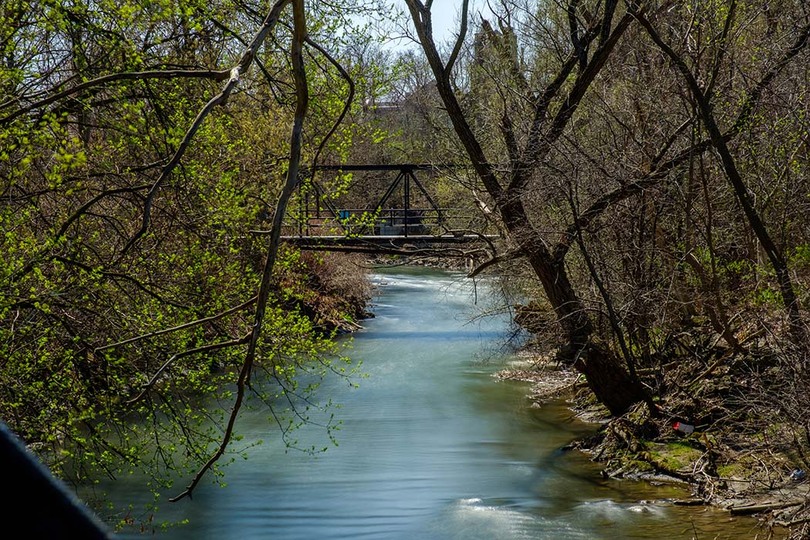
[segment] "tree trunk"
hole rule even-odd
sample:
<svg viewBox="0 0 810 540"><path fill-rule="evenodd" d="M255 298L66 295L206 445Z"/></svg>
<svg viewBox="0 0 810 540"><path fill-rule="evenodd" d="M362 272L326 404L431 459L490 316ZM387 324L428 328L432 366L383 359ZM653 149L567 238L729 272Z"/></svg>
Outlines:
<svg viewBox="0 0 810 540"><path fill-rule="evenodd" d="M619 415L625 412L633 405L643 401L652 407L650 398L639 381L633 379L618 356L607 347L595 341L591 341L582 352L574 365L577 370L585 375L589 387L597 397L601 403L605 405L612 414Z"/></svg>
<svg viewBox="0 0 810 540"><path fill-rule="evenodd" d="M524 208L521 196L534 169L562 133L585 94L630 23L631 18L625 15L611 32L615 2L606 0L602 23L581 34L574 31L580 69L559 110L553 114L549 111L550 104L557 98L577 63L577 56L572 56L560 66L560 71L543 91L526 96L534 105L534 121L522 152L516 146L516 139L506 135L507 147L513 148L507 181L502 183L492 163L488 159L457 97L451 75L467 30L466 19L469 0L464 0L462 8L462 23L453 52L446 63L442 60L432 36L431 2L419 0L406 0L420 42L433 72L438 92L452 125L474 168L490 196L494 199L508 235L526 257L537 276L567 338L561 357L587 377L589 385L597 397L614 414L620 414L645 397L643 387L630 376L625 365L605 347L593 343L593 326L565 271L564 254L557 259L546 246L541 234L533 225ZM597 35L601 36L596 50L588 61L587 46L595 43ZM577 1L569 4L575 12Z"/></svg>
<svg viewBox="0 0 810 540"><path fill-rule="evenodd" d="M613 415L619 415L625 412L635 403L649 400L646 392L638 380L632 376L624 362L604 344L595 339L593 325L581 300L576 293L568 277L563 259L555 259L546 247L537 231L533 228L522 204L516 195L501 202L498 206L507 231L512 239L521 245L529 263L541 283L546 296L566 337L566 342L558 354L558 359L585 375L589 386L599 401L607 407Z"/></svg>
<svg viewBox="0 0 810 540"><path fill-rule="evenodd" d="M695 101L700 118L709 134L712 145L718 153L723 168L735 195L751 228L768 256L776 275L788 321L790 334L794 344L802 348L807 347L807 334L802 317L800 306L790 275L786 259L772 238L763 219L758 213L726 140L717 122L713 109L710 92L704 91L695 75L680 55L666 43L651 23L641 14L635 14L652 40L664 54L668 56L685 81L692 97ZM758 96L787 64L794 57L810 44L810 25L806 25L791 46L749 93ZM743 113L737 123L742 126L746 120L748 113ZM746 106L754 107L752 101Z"/></svg>
<svg viewBox="0 0 810 540"><path fill-rule="evenodd" d="M588 385L599 401L607 407L612 414L619 415L627 411L633 404L647 400L647 395L639 381L633 378L620 358L606 346L594 340L592 323L581 301L575 292L569 280L562 261L553 261L544 250L533 250L528 256L528 261L539 278L548 299L566 336L567 342L561 350L559 356L560 360L571 365L586 377Z"/></svg>

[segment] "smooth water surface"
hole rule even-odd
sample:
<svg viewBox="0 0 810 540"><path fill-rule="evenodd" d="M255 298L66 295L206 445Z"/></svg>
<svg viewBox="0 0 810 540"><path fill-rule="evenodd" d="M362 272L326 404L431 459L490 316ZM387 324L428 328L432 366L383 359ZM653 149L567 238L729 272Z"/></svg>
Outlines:
<svg viewBox="0 0 810 540"><path fill-rule="evenodd" d="M507 539L629 539L754 538L757 532L753 520L733 520L720 511L672 506L666 499L689 495L675 488L601 479L598 466L577 452L563 452L560 447L595 428L575 420L562 403L533 409L526 398L526 384L496 380L492 374L516 359L501 348L510 330L506 316L469 319L489 309L487 283L474 284L459 275L421 269L384 269L374 276L379 291L373 310L376 317L365 322L365 329L355 335L352 356L362 360L362 371L368 375L354 388L338 377L326 380L318 392L342 406L335 413L342 424L334 447L318 426L305 426L296 435L302 446L330 447L326 452L313 454L287 449L264 413L244 416L240 431L265 443L250 450L250 457L225 468L225 489L204 481L191 500L163 504L156 520L189 518L189 524L154 533L166 539L388 539L392 540ZM122 486L112 486L114 499L138 504L139 494ZM126 538L140 538L137 533L126 533Z"/></svg>

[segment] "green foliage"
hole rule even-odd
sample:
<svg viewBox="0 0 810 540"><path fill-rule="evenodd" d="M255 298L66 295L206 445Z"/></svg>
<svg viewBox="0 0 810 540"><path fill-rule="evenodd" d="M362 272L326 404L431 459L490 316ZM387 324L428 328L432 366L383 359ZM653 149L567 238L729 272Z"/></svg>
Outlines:
<svg viewBox="0 0 810 540"><path fill-rule="evenodd" d="M222 87L209 71L232 67L261 21L260 11L237 11L236 3L192 0L141 2L11 2L0 11L0 244L3 254L0 275L0 417L36 451L58 476L79 484L138 471L148 473L155 492L198 470L222 441L225 417L233 407L234 383L244 360L244 339L252 327L254 303L266 248L263 238L251 233L270 215L287 167L291 105L284 93L289 84L284 49L264 47L264 71L244 73L227 107L218 107L206 119L171 175L161 175L201 109ZM314 380L330 373L350 377L353 367L335 339L335 323L357 317L357 304L337 302L340 291L317 292L313 266L302 263L300 253L285 252L263 328L253 389L265 406L282 409L300 406L299 399L315 392L318 383L296 386L303 372ZM339 114L346 97L346 83L328 69L314 80L310 156ZM322 12L312 28L313 36L330 32L350 14L321 6ZM132 72L158 72L172 69L200 76L131 76ZM313 72L325 65L310 58Z"/></svg>
<svg viewBox="0 0 810 540"><path fill-rule="evenodd" d="M795 247L794 250L789 259L791 266L799 268L810 268L810 244L803 244Z"/></svg>

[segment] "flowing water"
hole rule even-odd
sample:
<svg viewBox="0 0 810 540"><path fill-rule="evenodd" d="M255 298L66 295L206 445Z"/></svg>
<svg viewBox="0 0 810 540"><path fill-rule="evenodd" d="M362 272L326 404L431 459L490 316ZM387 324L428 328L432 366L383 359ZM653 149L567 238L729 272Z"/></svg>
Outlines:
<svg viewBox="0 0 810 540"><path fill-rule="evenodd" d="M319 391L342 407L335 412L343 427L336 433L338 446L330 446L324 429L308 425L295 434L302 446L329 446L327 452L312 454L287 449L262 413L243 417L240 432L266 442L250 450L249 460L235 462L225 469L225 488L203 481L191 500L162 504L156 520L188 518L189 524L154 533L165 539L380 539L384 540L515 539L743 539L757 536L756 521L730 518L725 513L711 509L674 506L668 500L689 495L679 488L601 479L598 466L579 453L560 450L567 443L596 429L575 419L562 402L538 408L526 401L526 384L494 379L491 374L517 360L501 347L509 333L509 321L504 315L469 319L487 308L487 283L473 284L459 275L422 269L383 269L374 276L379 291L373 310L375 314L354 337L352 356L362 360L362 371L368 375L354 389L339 377L325 380ZM111 486L113 499L139 504L139 494L122 484ZM127 533L122 537L139 538L139 534Z"/></svg>

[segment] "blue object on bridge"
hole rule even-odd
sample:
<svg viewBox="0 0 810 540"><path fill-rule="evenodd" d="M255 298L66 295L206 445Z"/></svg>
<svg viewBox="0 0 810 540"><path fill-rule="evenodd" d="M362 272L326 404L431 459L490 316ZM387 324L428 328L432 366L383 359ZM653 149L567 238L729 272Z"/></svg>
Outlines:
<svg viewBox="0 0 810 540"><path fill-rule="evenodd" d="M344 220L348 220L350 216L350 211L348 210L340 210L339 213L339 219Z"/></svg>

